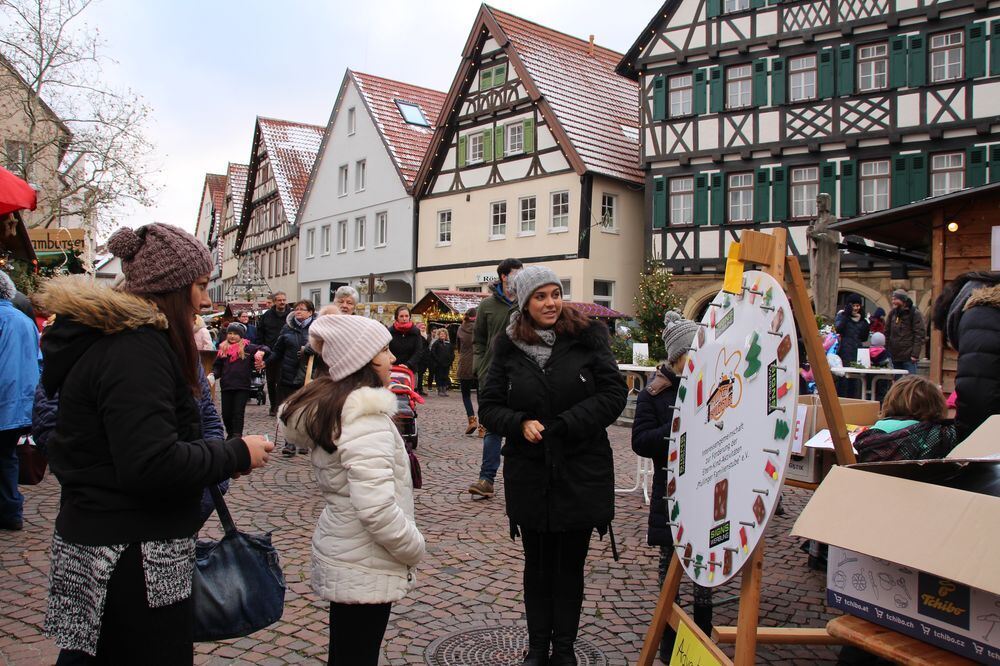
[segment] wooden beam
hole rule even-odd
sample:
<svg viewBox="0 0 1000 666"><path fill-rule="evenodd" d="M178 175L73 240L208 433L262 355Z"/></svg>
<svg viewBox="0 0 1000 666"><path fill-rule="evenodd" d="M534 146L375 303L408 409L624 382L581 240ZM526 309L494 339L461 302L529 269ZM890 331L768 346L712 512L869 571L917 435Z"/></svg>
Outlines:
<svg viewBox="0 0 1000 666"><path fill-rule="evenodd" d="M943 209L939 207L934 210L932 224L931 272L932 290L932 297L931 304L940 295L944 287L945 263L945 225ZM936 327L931 325L930 372L930 380L936 384L941 385L943 381L944 336ZM926 312L925 317L930 318L932 312Z"/></svg>
<svg viewBox="0 0 1000 666"><path fill-rule="evenodd" d="M755 662L761 590L763 555L765 541L762 535L749 560L744 564L741 574L741 588L739 606L737 633L735 648L734 660L735 666L753 666Z"/></svg>
<svg viewBox="0 0 1000 666"><path fill-rule="evenodd" d="M778 243L776 235L778 231L784 232L784 229L775 229L774 235L748 230L744 231L740 237L740 262L758 264L766 268L772 268L776 251L786 252L786 243ZM782 247L777 248L778 244Z"/></svg>
<svg viewBox="0 0 1000 666"><path fill-rule="evenodd" d="M843 638L847 643L860 647L866 651L889 660L895 663L916 666L937 666L966 665L970 663L968 659L895 631L853 616L842 616L828 622L827 629L831 635Z"/></svg>
<svg viewBox="0 0 1000 666"><path fill-rule="evenodd" d="M846 641L841 638L831 636L825 627L812 628L757 627L757 644L780 645L843 645ZM736 642L737 634L737 627L731 626L713 626L712 638L719 644L732 644Z"/></svg>
<svg viewBox="0 0 1000 666"><path fill-rule="evenodd" d="M793 479L790 479L786 477L784 481L784 485L795 487L808 490L815 490L819 487L817 483L806 482Z"/></svg>
<svg viewBox="0 0 1000 666"><path fill-rule="evenodd" d="M682 574L680 561L675 551L670 563L650 624L648 628L638 662L639 666L652 666L657 653L664 629L670 621Z"/></svg>

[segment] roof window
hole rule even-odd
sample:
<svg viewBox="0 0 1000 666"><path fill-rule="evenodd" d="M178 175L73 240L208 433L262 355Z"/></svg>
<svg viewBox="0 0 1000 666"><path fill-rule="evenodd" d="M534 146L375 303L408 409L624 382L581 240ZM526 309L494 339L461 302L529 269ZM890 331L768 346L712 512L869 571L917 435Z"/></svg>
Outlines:
<svg viewBox="0 0 1000 666"><path fill-rule="evenodd" d="M395 102L403 118L407 123L424 127L429 127L430 124L419 105L417 104L396 99Z"/></svg>

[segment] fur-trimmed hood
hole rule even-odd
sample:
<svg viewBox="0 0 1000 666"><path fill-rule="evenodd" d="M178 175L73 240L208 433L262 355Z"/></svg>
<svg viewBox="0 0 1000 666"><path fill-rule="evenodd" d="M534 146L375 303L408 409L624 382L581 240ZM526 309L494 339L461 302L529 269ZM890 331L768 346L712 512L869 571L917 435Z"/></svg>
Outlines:
<svg viewBox="0 0 1000 666"><path fill-rule="evenodd" d="M395 394L385 388L379 388L361 387L353 391L345 400L341 415L342 435L349 424L365 416L384 414L391 417L396 413L398 405ZM287 420L286 429L286 436L298 442L310 442L314 445L306 430L303 420L307 418L311 418L312 412L308 413L305 408L290 415ZM283 419L284 405L279 408L279 419Z"/></svg>
<svg viewBox="0 0 1000 666"><path fill-rule="evenodd" d="M965 310L978 306L985 306L1000 309L1000 284L986 287L973 291L964 307Z"/></svg>

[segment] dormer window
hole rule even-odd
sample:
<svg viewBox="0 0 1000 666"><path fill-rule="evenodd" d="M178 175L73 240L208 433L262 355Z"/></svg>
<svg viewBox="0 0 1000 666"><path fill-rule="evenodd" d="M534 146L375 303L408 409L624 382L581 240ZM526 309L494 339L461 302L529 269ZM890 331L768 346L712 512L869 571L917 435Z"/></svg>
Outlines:
<svg viewBox="0 0 1000 666"><path fill-rule="evenodd" d="M429 127L430 124L419 105L409 102L407 102L396 99L395 102L401 115L406 123L423 127Z"/></svg>

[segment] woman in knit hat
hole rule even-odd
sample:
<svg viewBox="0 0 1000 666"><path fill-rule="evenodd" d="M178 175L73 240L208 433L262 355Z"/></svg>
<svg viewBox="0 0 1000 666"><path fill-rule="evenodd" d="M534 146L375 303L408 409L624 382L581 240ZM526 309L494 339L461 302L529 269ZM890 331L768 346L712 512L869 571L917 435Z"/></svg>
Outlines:
<svg viewBox="0 0 1000 666"><path fill-rule="evenodd" d="M287 436L308 445L317 480L325 502L313 538L312 589L330 604L330 663L339 666L377 666L392 603L404 597L414 583L414 568L425 552L425 541L414 521L412 482L408 454L392 419L397 404L395 395L388 389L394 357L389 350L390 332L378 322L363 316L324 315L317 318L310 327L310 345L320 354L329 369L327 375L317 378L289 398L279 410L279 418L285 423Z"/></svg>
<svg viewBox="0 0 1000 666"><path fill-rule="evenodd" d="M673 421L672 408L676 399L680 377L688 357L688 353L699 326L676 312L668 311L664 317L664 328L661 335L666 351L666 362L658 367L657 372L637 398L632 430L632 449L636 454L653 460L654 473L648 523L647 544L660 548L659 569L659 582L662 586L673 552L673 539L665 502L661 499L667 495L666 484L667 449L663 440L670 435ZM694 621L707 634L711 634L712 620L711 589L694 585ZM660 654L665 662L669 662L675 636L674 630L667 626L660 644Z"/></svg>
<svg viewBox="0 0 1000 666"><path fill-rule="evenodd" d="M62 650L59 663L80 662L189 664L193 661L191 588L194 562L194 535L201 526L200 501L204 487L264 466L273 445L258 435L224 440L203 439L197 399L201 394L200 365L192 331L193 314L208 304L207 283L213 264L208 250L190 234L170 225L153 224L137 229L122 228L109 238L108 249L122 260L124 280L117 292L82 277L54 278L41 294L45 308L58 316L41 343L45 361L41 382L49 397L59 391L59 419L48 444L49 463L61 486L61 499L51 548L50 585L45 630Z"/></svg>
<svg viewBox="0 0 1000 666"><path fill-rule="evenodd" d="M479 400L481 422L489 432L505 435L504 464L505 503L512 536L521 535L524 552L524 598L530 646L522 664L576 665L574 650L584 590L584 565L594 529L602 536L609 530L614 513L614 461L606 430L621 414L626 402L627 389L611 350L608 329L604 323L593 322L562 301L561 282L552 270L537 265L523 268L513 280L519 305L508 326L493 341L493 356Z"/></svg>
<svg viewBox="0 0 1000 666"><path fill-rule="evenodd" d="M267 347L252 344L246 339L247 329L241 322L231 322L227 328L225 340L220 343L217 355L213 363L213 372L208 377L209 384L214 385L218 378L221 390L222 417L228 438L242 437L246 404L249 400L251 389L251 380L254 369L263 369L265 354L270 351Z"/></svg>

